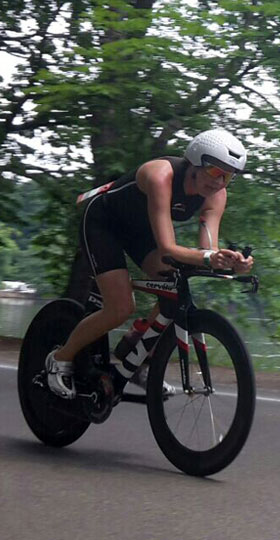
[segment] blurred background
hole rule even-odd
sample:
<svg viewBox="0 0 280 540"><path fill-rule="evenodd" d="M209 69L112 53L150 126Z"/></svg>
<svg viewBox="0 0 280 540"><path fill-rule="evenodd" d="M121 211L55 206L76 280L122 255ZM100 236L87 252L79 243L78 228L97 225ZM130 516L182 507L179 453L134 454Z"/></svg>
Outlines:
<svg viewBox="0 0 280 540"><path fill-rule="evenodd" d="M210 306L229 315L246 338L258 369L280 370L279 346L280 225L279 214L280 185L278 171L280 161L279 130L280 109L279 80L280 7L278 1L256 2L224 0L220 2L196 1L111 0L107 4L100 0L78 0L67 2L56 0L2 0L0 4L0 263L0 336L23 337L29 322L41 305L53 298L66 295L83 302L89 286L89 271L78 252L78 226L81 210L75 205L78 194L115 178L151 158L166 155L182 155L188 141L200 131L216 127L225 128L241 139L248 150L247 173L233 181L229 188L228 204L221 228L221 246L226 247L230 241L242 247L250 243L256 261L254 271L260 278L260 290L257 296L241 294L238 286L216 283L193 284L197 304ZM197 242L197 219L175 227L181 244L195 246ZM138 293L137 298L139 313L146 314L153 301ZM139 276L139 272L129 263L133 276Z"/></svg>

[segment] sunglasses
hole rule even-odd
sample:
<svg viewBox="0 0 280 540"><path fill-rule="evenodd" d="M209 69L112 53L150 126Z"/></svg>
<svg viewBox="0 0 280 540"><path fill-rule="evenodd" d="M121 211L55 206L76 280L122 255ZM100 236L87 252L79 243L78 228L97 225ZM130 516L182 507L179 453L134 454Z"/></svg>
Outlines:
<svg viewBox="0 0 280 540"><path fill-rule="evenodd" d="M231 179L232 179L236 176L236 172L234 171L227 171L220 168L207 162L203 162L203 166L208 174L212 177L215 178L219 178L217 177L223 176L226 184L227 186Z"/></svg>

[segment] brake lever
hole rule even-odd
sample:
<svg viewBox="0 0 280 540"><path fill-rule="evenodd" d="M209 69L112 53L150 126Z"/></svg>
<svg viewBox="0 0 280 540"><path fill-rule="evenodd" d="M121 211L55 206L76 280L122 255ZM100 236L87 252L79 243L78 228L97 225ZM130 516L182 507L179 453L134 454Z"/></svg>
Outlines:
<svg viewBox="0 0 280 540"><path fill-rule="evenodd" d="M251 283L252 287L251 289L241 291L241 293L256 293L258 289L258 286L259 282L257 277L255 276L249 276L250 280L248 281ZM252 247L250 246L245 246L242 251L242 254L246 260L249 256L250 256L252 251Z"/></svg>
<svg viewBox="0 0 280 540"><path fill-rule="evenodd" d="M251 255L252 251L253 248L250 246L245 246L242 250L241 252L245 259L246 259ZM232 251L238 251L238 245L235 243L230 242L227 249L231 250Z"/></svg>
<svg viewBox="0 0 280 540"><path fill-rule="evenodd" d="M245 259L246 259L251 255L252 251L252 247L250 246L245 246L243 250L242 249L242 253Z"/></svg>
<svg viewBox="0 0 280 540"><path fill-rule="evenodd" d="M227 249L228 249L232 251L237 251L238 249L238 247L236 243L230 242L229 243Z"/></svg>

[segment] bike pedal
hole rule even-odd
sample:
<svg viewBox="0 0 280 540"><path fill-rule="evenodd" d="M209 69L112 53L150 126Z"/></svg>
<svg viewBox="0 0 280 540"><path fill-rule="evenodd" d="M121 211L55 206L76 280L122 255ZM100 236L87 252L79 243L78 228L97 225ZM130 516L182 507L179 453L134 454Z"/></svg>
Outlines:
<svg viewBox="0 0 280 540"><path fill-rule="evenodd" d="M38 374L33 377L32 382L35 385L37 385L41 387L42 388L46 388L46 372L43 370Z"/></svg>

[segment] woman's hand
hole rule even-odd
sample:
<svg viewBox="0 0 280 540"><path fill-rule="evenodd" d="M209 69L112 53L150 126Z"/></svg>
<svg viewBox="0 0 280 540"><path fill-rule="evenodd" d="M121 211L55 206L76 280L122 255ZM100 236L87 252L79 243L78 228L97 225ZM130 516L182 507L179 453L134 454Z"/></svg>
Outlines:
<svg viewBox="0 0 280 540"><path fill-rule="evenodd" d="M243 255L239 252L226 249L221 249L216 252L211 254L210 261L212 268L225 270L226 269L233 269L237 273L241 273L241 274L250 272L253 265L253 259L250 255L246 260Z"/></svg>
<svg viewBox="0 0 280 540"><path fill-rule="evenodd" d="M246 258L242 255L242 253L237 252L238 256L239 256L235 263L233 267L235 273L241 274L250 272L253 266L254 262L254 260L252 256L250 256Z"/></svg>

